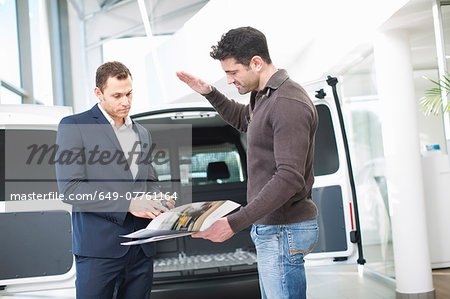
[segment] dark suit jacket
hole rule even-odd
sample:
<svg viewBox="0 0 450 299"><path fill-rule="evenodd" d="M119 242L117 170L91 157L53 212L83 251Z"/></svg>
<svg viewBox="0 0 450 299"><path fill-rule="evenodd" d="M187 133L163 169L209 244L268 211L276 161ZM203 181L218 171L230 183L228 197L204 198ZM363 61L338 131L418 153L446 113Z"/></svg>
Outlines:
<svg viewBox="0 0 450 299"><path fill-rule="evenodd" d="M149 223L149 219L139 218L127 212L130 203L129 199L139 192L159 192L155 185L156 179L153 167L148 162L149 150L151 146L151 135L146 129L137 123L133 123L133 130L138 131L142 154L141 159L147 158L147 163L140 163L137 175L135 180L126 163L119 164L120 156L124 162L122 149L113 129L96 104L91 110L63 118L58 127L57 141L56 170L60 192L65 195L65 201L73 206L72 220L73 228L73 254L90 257L117 258L124 256L130 248L119 244L127 240L119 236L144 228ZM150 244L141 245L146 256L151 256L155 253L154 244ZM116 154L113 162L111 158Z"/></svg>

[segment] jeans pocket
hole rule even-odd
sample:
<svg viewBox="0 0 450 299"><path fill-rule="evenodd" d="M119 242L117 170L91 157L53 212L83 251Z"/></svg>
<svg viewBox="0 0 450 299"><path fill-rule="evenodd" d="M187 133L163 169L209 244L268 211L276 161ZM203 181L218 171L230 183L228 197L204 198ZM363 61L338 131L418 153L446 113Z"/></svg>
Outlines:
<svg viewBox="0 0 450 299"><path fill-rule="evenodd" d="M279 237L280 230L280 226L276 225L255 225L254 233L257 239L266 239L275 238Z"/></svg>
<svg viewBox="0 0 450 299"><path fill-rule="evenodd" d="M300 225L293 227L289 227L286 231L289 251L286 255L289 257L289 261L294 264L300 264L304 262L303 258L314 248L318 241L319 233L319 229L317 224L310 224L304 226Z"/></svg>
<svg viewBox="0 0 450 299"><path fill-rule="evenodd" d="M280 254L280 225L253 225L251 235L257 254L258 268L260 272L262 271L267 272L266 270L269 268L275 270L280 268L276 266L279 261L276 257ZM272 273L272 270L269 271Z"/></svg>

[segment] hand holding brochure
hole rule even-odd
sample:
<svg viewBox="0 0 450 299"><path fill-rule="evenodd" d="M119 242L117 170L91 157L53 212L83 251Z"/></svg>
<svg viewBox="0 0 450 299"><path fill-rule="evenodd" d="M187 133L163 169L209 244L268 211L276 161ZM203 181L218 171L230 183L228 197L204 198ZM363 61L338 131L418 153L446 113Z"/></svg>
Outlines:
<svg viewBox="0 0 450 299"><path fill-rule="evenodd" d="M121 237L139 239L137 240L121 243L121 245L135 245L178 237L190 235L196 232L203 231L212 225L217 220L226 215L241 205L229 200L224 201L216 201L198 202L184 205L165 212L153 219L146 228Z"/></svg>

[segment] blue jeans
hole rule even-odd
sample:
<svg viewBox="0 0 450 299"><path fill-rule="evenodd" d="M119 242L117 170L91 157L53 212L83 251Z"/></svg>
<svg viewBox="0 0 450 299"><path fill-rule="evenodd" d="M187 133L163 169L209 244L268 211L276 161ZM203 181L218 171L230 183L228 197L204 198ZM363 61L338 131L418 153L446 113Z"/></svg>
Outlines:
<svg viewBox="0 0 450 299"><path fill-rule="evenodd" d="M316 218L311 220L305 221L299 223L284 225L253 225L251 231L251 237L255 245L257 253L257 261L261 294L262 298L276 299L299 298L306 298L306 280L304 266L304 256L309 253L318 241L318 236L319 230Z"/></svg>

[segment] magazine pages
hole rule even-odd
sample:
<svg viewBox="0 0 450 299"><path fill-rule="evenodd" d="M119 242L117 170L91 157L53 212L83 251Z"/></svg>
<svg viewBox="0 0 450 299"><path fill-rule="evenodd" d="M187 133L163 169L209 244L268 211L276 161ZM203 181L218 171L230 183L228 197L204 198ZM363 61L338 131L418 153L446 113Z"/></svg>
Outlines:
<svg viewBox="0 0 450 299"><path fill-rule="evenodd" d="M151 221L149 225L144 229L122 236L126 238L140 239L122 243L120 245L134 245L185 236L190 235L196 232L205 230L220 218L226 215L241 205L229 200L225 201L216 201L198 202L184 205L173 209L161 214Z"/></svg>

